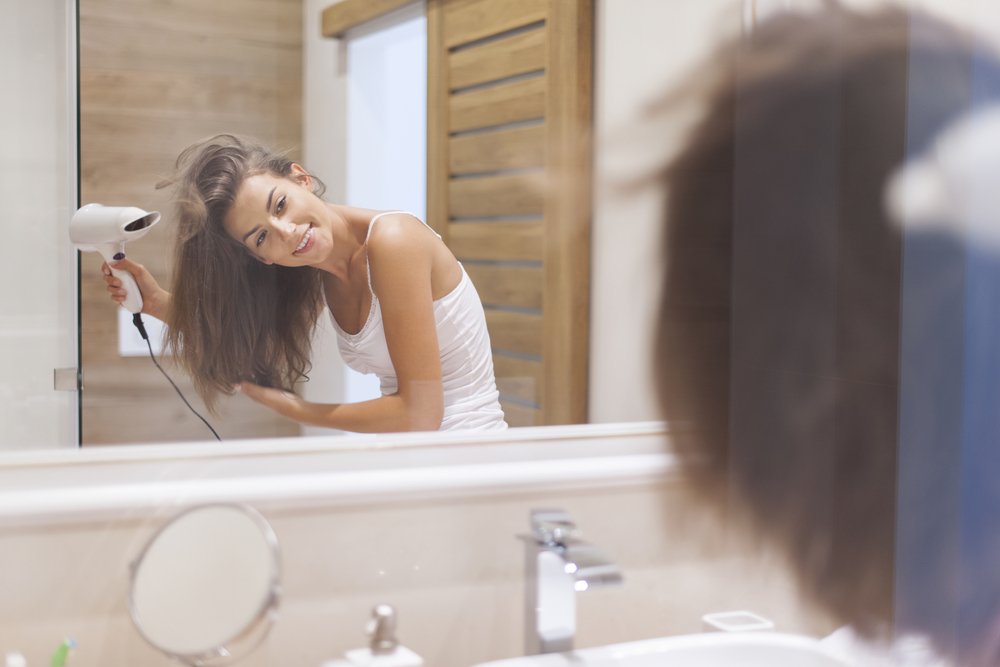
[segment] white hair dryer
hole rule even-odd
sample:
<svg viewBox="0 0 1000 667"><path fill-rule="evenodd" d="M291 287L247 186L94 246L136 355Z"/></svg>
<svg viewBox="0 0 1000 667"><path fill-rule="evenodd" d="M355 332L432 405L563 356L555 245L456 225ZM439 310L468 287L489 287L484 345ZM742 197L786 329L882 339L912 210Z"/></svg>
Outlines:
<svg viewBox="0 0 1000 667"><path fill-rule="evenodd" d="M134 207L112 207L91 203L79 208L72 217L69 226L70 238L79 250L99 252L108 264L124 258L124 243L143 237L160 219L160 213L155 211L150 212ZM127 295L122 306L134 314L141 313L143 303L140 291L131 274L123 270L112 268L112 274L121 280Z"/></svg>

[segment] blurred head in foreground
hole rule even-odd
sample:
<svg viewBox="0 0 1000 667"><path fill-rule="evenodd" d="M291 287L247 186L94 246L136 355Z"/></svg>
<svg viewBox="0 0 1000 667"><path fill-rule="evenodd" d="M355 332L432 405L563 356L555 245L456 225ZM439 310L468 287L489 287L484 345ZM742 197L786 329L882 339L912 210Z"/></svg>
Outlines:
<svg viewBox="0 0 1000 667"><path fill-rule="evenodd" d="M960 594L947 568L957 544L932 538L946 516L936 508L934 470L927 474L925 512L907 508L906 517L920 516L927 529L900 532L916 542L897 545L897 494L903 234L885 212L886 183L907 158L925 151L940 131L978 102L1000 101L1000 62L967 34L930 17L896 8L860 14L830 3L817 13L782 13L717 51L690 84L653 109L666 114L681 97L697 94L706 108L674 160L657 175L668 193L664 225L665 272L656 343L659 397L666 420L685 425L674 437L696 491L784 551L804 592L837 620L873 637L904 631L927 633L940 647L948 643L920 613L908 613L905 628L894 615L897 550L919 550L928 585L909 597L930 607ZM967 664L1000 664L987 639L959 651ZM979 638L987 637L995 610L983 609Z"/></svg>

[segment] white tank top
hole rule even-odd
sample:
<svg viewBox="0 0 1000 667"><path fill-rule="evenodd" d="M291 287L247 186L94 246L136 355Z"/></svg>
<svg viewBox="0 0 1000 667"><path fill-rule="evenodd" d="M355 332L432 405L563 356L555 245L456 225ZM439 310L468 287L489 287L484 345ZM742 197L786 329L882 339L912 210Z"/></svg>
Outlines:
<svg viewBox="0 0 1000 667"><path fill-rule="evenodd" d="M495 381L490 341L481 300L470 278L459 262L462 274L459 284L449 293L433 302L433 306L441 365L444 400L444 415L440 430L465 429L486 430L507 428ZM368 283L372 301L366 321L358 333L352 334L345 332L331 315L338 338L338 347L345 364L363 374L373 373L379 378L382 395L389 395L398 391L398 382L386 342L379 301L371 287L371 274L368 267ZM376 221L383 215L402 212L391 211L375 215L369 223L366 245Z"/></svg>

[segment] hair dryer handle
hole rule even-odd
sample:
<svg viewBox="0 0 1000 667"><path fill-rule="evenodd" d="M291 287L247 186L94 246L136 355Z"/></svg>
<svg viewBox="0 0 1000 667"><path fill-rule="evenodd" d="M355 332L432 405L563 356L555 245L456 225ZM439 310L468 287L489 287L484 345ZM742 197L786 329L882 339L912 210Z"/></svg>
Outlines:
<svg viewBox="0 0 1000 667"><path fill-rule="evenodd" d="M134 314L142 312L143 302L140 290L133 276L128 271L111 267L112 275L121 280L123 289L126 290L125 300L121 304L125 309Z"/></svg>

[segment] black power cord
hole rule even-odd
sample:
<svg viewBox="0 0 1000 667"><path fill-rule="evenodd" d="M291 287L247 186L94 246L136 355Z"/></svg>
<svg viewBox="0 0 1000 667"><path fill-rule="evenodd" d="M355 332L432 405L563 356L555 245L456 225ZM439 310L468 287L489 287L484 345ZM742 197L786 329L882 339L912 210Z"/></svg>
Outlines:
<svg viewBox="0 0 1000 667"><path fill-rule="evenodd" d="M151 347L150 341L139 313L133 314L133 324L147 344L150 356L155 366L164 376L190 411L202 421L208 428L216 439L221 442L221 438L215 430L204 417L195 410L184 396L178 387L161 366L156 359Z"/></svg>

